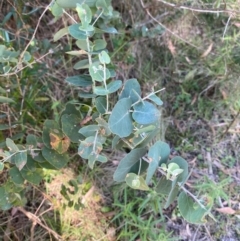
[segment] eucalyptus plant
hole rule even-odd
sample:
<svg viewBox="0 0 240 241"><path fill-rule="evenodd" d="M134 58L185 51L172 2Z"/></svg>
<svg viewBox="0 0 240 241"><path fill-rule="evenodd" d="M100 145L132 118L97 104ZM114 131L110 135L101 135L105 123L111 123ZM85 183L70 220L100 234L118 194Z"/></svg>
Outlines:
<svg viewBox="0 0 240 241"><path fill-rule="evenodd" d="M2 152L1 169L8 168L9 180L0 187L0 208L4 210L24 203L24 189L26 181L38 186L43 177L43 168L52 169L60 169L66 166L69 160L68 149L71 143L78 143L78 153L80 157L87 160L90 168L94 168L97 162L103 163L110 161L104 151L104 147L109 145L109 139L113 149L119 149L127 147L130 151L120 162L113 176L115 182L125 182L129 186L134 189L147 191L154 188L155 192L166 196L166 202L164 208L168 208L171 203L177 199L180 212L185 219L192 223L200 224L205 222L205 216L210 213L212 202L205 203L198 199L186 190L184 186L189 177L188 164L186 160L178 156L170 158L170 146L160 138L161 127L161 110L163 103L159 97L160 89L143 96L140 84L137 79L119 80L116 76L104 36L108 34L118 34L117 29L111 25L111 20L119 17L119 13L115 12L109 0L57 0L51 5L51 10L56 19L67 13L72 18L72 24L57 31L54 36L55 42L68 35L75 41L76 48L65 53L79 58L73 68L79 71L79 75L66 77L66 82L78 90L79 102L67 104L58 121L45 120L41 138L34 135L28 135L24 146L15 144L10 138L6 140L7 150ZM161 172L161 176L156 187L149 187L155 172ZM78 14L78 21L66 12L71 8ZM115 103L113 96L118 96ZM14 59L11 52L10 60ZM6 49L3 53L6 55Z"/></svg>

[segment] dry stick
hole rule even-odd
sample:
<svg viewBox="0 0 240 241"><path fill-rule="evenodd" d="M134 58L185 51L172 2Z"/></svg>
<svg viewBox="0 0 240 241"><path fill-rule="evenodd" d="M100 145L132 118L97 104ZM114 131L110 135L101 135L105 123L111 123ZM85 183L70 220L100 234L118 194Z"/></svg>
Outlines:
<svg viewBox="0 0 240 241"><path fill-rule="evenodd" d="M180 5L178 5L164 1L165 0L157 0L157 1L169 6L180 9L190 10L192 11L204 13L239 13L240 15L240 11L229 10L223 9L202 9L191 7Z"/></svg>
<svg viewBox="0 0 240 241"><path fill-rule="evenodd" d="M21 207L16 208L20 211L25 215L34 223L33 227L37 224L38 224L45 229L54 236L57 240L61 240L61 236L55 232L55 231L44 225L38 217L30 212L27 211Z"/></svg>
<svg viewBox="0 0 240 241"><path fill-rule="evenodd" d="M197 49L198 49L200 48L182 38L173 32L160 22L154 17L152 15L149 11L147 7L144 5L143 0L139 0L141 1L141 4L143 8L152 19L156 22L163 28L168 32L170 33L177 38L183 42Z"/></svg>

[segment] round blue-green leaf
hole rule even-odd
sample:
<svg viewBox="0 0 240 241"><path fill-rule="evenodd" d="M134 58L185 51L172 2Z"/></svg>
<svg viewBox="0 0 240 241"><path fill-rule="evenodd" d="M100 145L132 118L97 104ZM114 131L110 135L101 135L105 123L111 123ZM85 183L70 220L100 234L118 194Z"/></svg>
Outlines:
<svg viewBox="0 0 240 241"><path fill-rule="evenodd" d="M113 133L118 135L120 137L126 137L130 135L132 133L133 129L132 119L130 114L130 110L132 102L130 99L131 98L126 98L119 100L114 107L110 116L108 124L109 124L109 127Z"/></svg>
<svg viewBox="0 0 240 241"><path fill-rule="evenodd" d="M155 172L159 166L160 165L167 162L170 152L170 148L168 144L164 142L160 141L157 141L154 145L150 147L148 154L149 164L148 171L147 169L146 183L149 183Z"/></svg>
<svg viewBox="0 0 240 241"><path fill-rule="evenodd" d="M133 118L137 123L145 125L147 124L151 124L156 122L159 121L160 116L160 112L156 107L156 106L149 102L145 101L143 101L133 106L134 110L133 114L132 115Z"/></svg>
<svg viewBox="0 0 240 241"><path fill-rule="evenodd" d="M117 80L113 81L107 85L107 87L109 94L116 92L116 91L122 87L122 81L120 80Z"/></svg>
<svg viewBox="0 0 240 241"><path fill-rule="evenodd" d="M85 87L92 85L92 80L90 76L86 75L78 75L76 76L67 77L65 80L65 81L72 85L76 86Z"/></svg>
<svg viewBox="0 0 240 241"><path fill-rule="evenodd" d="M93 90L94 94L98 95L105 96L109 94L108 90L103 87L99 86L97 86L93 88Z"/></svg>
<svg viewBox="0 0 240 241"><path fill-rule="evenodd" d="M71 36L76 39L87 39L87 32L84 31L79 29L80 25L81 24L74 24L68 27L68 31Z"/></svg>
<svg viewBox="0 0 240 241"><path fill-rule="evenodd" d="M108 69L102 65L101 65L94 63L89 66L89 71L91 76L93 80L101 82L105 81L111 77L110 73Z"/></svg>
<svg viewBox="0 0 240 241"><path fill-rule="evenodd" d="M138 176L137 174L133 173L128 173L126 176L125 180L127 185L134 189L147 191L148 189L149 191L149 188L145 182L145 181L142 176Z"/></svg>
<svg viewBox="0 0 240 241"><path fill-rule="evenodd" d="M103 64L108 64L112 61L111 60L107 52L105 51L101 51L98 56L99 56L99 61Z"/></svg>
<svg viewBox="0 0 240 241"><path fill-rule="evenodd" d="M94 48L93 46L94 51L98 51L106 48L107 44L105 40L101 39L96 39L94 42Z"/></svg>
<svg viewBox="0 0 240 241"><path fill-rule="evenodd" d="M127 175L135 164L140 161L138 160L143 157L146 153L147 152L147 148L143 147L145 148L138 148L134 149L123 158L120 162L115 172L113 177L115 181L119 182L123 182L125 179Z"/></svg>
<svg viewBox="0 0 240 241"><path fill-rule="evenodd" d="M58 0L56 1L58 5L64 8L76 8L77 3L80 4L85 3L89 5L91 7L95 6L95 4L97 0Z"/></svg>
<svg viewBox="0 0 240 241"><path fill-rule="evenodd" d="M96 107L99 113L101 114L105 114L107 110L107 104L106 97L99 96L101 97L97 97L95 100Z"/></svg>
<svg viewBox="0 0 240 241"><path fill-rule="evenodd" d="M203 218L208 214L209 210L206 208L204 208L202 207L184 192L181 192L178 198L178 204L179 210L184 219L188 222L194 224L202 224L206 223L206 220Z"/></svg>
<svg viewBox="0 0 240 241"><path fill-rule="evenodd" d="M134 103L138 101L141 95L141 88L139 82L138 83L137 79L128 79L124 84L124 86L119 98L120 99L126 98L130 98L132 101L132 103Z"/></svg>
<svg viewBox="0 0 240 241"><path fill-rule="evenodd" d="M160 106L164 104L163 103L162 101L157 95L153 94L149 96L148 99L152 100L154 103Z"/></svg>
<svg viewBox="0 0 240 241"><path fill-rule="evenodd" d="M12 180L15 184L19 185L24 183L24 179L21 174L17 167L13 166L15 167L13 167L9 170L9 174Z"/></svg>

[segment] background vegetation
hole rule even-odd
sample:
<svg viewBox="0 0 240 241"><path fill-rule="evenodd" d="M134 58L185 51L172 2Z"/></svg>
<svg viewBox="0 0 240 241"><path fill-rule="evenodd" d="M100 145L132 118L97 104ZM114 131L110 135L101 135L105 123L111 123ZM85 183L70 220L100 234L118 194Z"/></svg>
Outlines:
<svg viewBox="0 0 240 241"><path fill-rule="evenodd" d="M117 78L122 80L138 78L144 93L151 93L153 85L156 89L166 88L161 94L164 105L162 109L163 126L161 138L171 145L171 156L182 155L188 162L192 174L186 185L197 197L199 193L207 193L201 199L207 203L208 193L216 200L212 213L215 219L208 218L206 225L195 225L187 223L181 216L175 202L166 210L161 205L163 197L153 192L148 193L137 191L113 182L113 174L120 159L125 155L124 151L114 151L110 149L105 153L111 159L110 163L98 165L91 171L84 161L77 155L75 145L70 147L71 161L66 169L59 171L44 170L44 181L39 186L29 185L24 206L0 212L0 239L5 241L12 240L145 240L240 240L239 210L240 194L239 182L240 126L239 122L240 104L240 41L240 4L239 0L217 1L186 1L168 2L158 0L138 1L122 0L116 1L112 0L113 7L120 13L120 18L115 20L114 25L118 30L119 34L105 36L115 67ZM71 38L67 37L58 42L53 42L53 34L66 25L71 20L67 14L55 21L51 11L46 11L49 1L33 1L9 0L0 2L0 44L20 52L29 44L28 51L32 62L23 69L21 65L12 70L17 74L0 76L1 95L12 99L15 103L6 103L6 99L1 101L1 133L1 148L5 148L5 140L9 137L19 143L25 144L27 134L41 134L45 119L58 119L67 101L79 99L71 85L66 85L65 78L79 73L73 69L76 59L64 53L75 48ZM7 178L7 174L2 170L0 178L2 184ZM160 174L155 177L156 182Z"/></svg>

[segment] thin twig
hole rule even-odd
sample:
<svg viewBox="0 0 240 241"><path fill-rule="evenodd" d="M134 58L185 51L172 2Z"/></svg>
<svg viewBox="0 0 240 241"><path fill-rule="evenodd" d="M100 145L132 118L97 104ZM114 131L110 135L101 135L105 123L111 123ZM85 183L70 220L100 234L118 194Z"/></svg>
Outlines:
<svg viewBox="0 0 240 241"><path fill-rule="evenodd" d="M18 210L22 212L25 215L34 223L36 223L45 229L50 233L58 240L60 240L58 241L62 240L61 236L55 232L55 231L44 225L38 217L30 212L27 211L21 207L18 207Z"/></svg>
<svg viewBox="0 0 240 241"><path fill-rule="evenodd" d="M214 14L219 13L240 13L240 11L231 10L221 9L203 9L191 7L180 5L175 4L167 2L163 0L157 0L157 1L169 6L180 9L190 10L192 11L204 13L216 13Z"/></svg>

